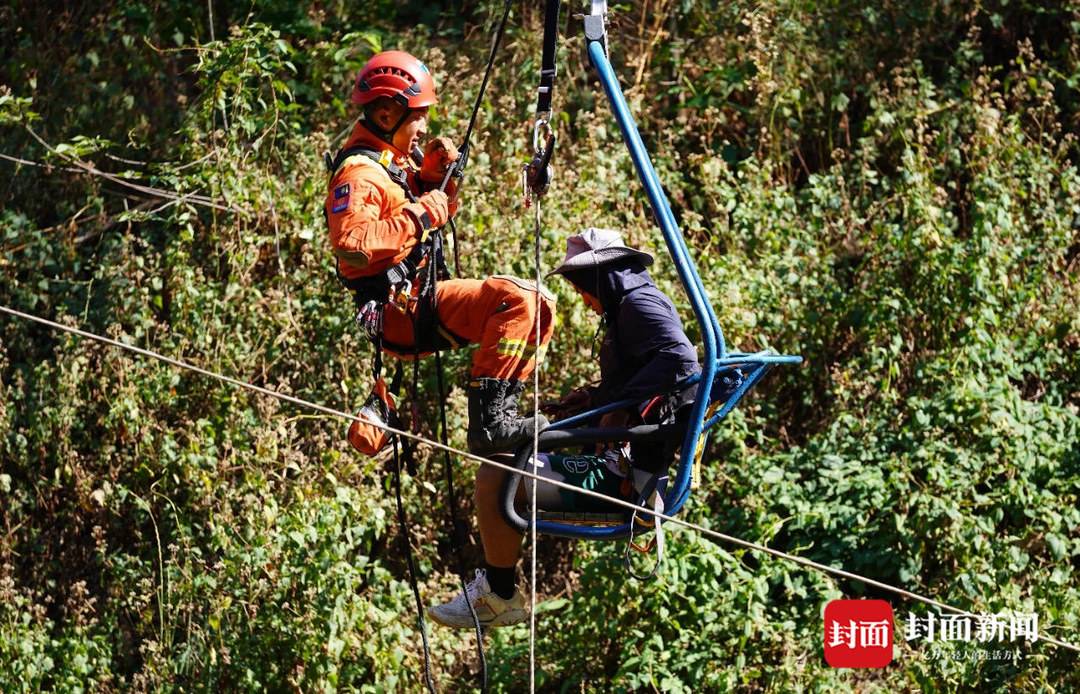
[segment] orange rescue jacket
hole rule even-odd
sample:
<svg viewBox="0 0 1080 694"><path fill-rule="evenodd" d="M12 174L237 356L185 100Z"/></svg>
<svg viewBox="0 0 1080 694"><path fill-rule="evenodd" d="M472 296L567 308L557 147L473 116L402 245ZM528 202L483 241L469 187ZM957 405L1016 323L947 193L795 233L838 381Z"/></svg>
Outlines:
<svg viewBox="0 0 1080 694"><path fill-rule="evenodd" d="M384 167L362 153L345 158L332 176L325 204L325 212L329 227L329 239L341 273L347 280L378 275L404 260L420 241L422 206L409 202L403 189L390 176ZM416 173L407 158L358 123L341 151L360 146L377 150L407 172L407 183L414 194L419 194L416 184Z"/></svg>

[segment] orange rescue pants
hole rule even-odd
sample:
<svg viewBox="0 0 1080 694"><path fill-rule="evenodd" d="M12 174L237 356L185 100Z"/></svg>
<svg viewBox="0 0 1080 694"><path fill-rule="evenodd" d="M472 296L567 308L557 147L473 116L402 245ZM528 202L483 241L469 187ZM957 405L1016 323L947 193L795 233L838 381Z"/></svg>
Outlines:
<svg viewBox="0 0 1080 694"><path fill-rule="evenodd" d="M524 380L531 374L536 364L536 292L534 283L509 276L494 276L485 280L469 279L453 279L437 282L436 312L442 325L456 336L478 346L472 358L471 377ZM387 304L384 314L383 330L386 341L398 345L414 345L412 317L393 304ZM539 319L541 354L552 336L555 298L545 290L541 295ZM406 359L413 358L413 353L399 354L387 349L395 356ZM416 312L414 302L410 307L410 313Z"/></svg>

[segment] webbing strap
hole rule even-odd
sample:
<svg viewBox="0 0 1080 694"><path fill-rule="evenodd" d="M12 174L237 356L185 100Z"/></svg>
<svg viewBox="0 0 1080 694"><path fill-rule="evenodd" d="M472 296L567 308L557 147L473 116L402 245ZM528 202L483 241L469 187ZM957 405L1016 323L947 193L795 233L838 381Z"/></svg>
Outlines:
<svg viewBox="0 0 1080 694"><path fill-rule="evenodd" d="M555 79L557 73L556 60L560 0L547 0L545 11L543 49L536 109L537 114L550 113Z"/></svg>
<svg viewBox="0 0 1080 694"><path fill-rule="evenodd" d="M624 558L626 570L631 577L640 580L647 580L654 577L663 559L665 544L664 532L660 516L655 514L664 512L663 497L667 482L667 475L657 475L652 478L639 496L637 506L651 507L654 512L651 519L654 535L650 542L640 545L635 542L635 528L638 524L647 525L649 521L638 521L638 509L633 510L629 524L629 533ZM655 562L648 573L642 574L635 572L631 558L631 549L635 550L644 554L649 554L654 546L657 553Z"/></svg>
<svg viewBox="0 0 1080 694"><path fill-rule="evenodd" d="M405 170L392 161L384 162L382 151L363 145L359 145L340 150L331 160L327 154L327 166L330 177L333 178L339 168L350 158L354 156L362 156L372 161L385 171L390 179L402 189L407 199L411 202L416 202L417 198L408 185L406 174Z"/></svg>

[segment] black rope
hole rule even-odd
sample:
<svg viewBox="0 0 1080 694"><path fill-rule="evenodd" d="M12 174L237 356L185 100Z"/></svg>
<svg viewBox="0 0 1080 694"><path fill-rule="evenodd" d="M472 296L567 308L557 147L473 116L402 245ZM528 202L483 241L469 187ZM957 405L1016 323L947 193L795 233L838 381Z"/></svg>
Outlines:
<svg viewBox="0 0 1080 694"><path fill-rule="evenodd" d="M398 438L395 434L392 438L393 454L393 480L399 530L399 537L405 552L411 587L413 593L417 614L417 623L421 636L424 661L424 680L428 690L432 694L436 694L431 669L431 657L423 604L419 589L417 576L408 529L407 520L403 504L401 489L401 463Z"/></svg>
<svg viewBox="0 0 1080 694"><path fill-rule="evenodd" d="M452 462L449 452L444 449L443 462L448 494L451 548L455 556L459 581L474 626L477 642L477 652L481 673L481 692L488 692L488 675L483 643L483 629L468 593L465 576L465 568L459 536L459 527L456 507L457 503ZM441 353L437 340L435 340L433 353L435 362L436 380L440 419L439 442L448 445L448 430L446 410L447 393L445 392ZM428 269L429 281L421 291L421 300L425 300L424 289L430 289L430 296L426 299L431 302L432 314L437 321L437 298L436 287L438 259L443 254L439 236L432 238L432 255Z"/></svg>
<svg viewBox="0 0 1080 694"><path fill-rule="evenodd" d="M448 169L440 186L440 190L445 190L451 176L462 174L468 162L471 136L475 126L481 104L488 85L495 60L504 32L513 0L506 0L501 18L497 27L480 89L475 100L462 145L459 149L459 157Z"/></svg>

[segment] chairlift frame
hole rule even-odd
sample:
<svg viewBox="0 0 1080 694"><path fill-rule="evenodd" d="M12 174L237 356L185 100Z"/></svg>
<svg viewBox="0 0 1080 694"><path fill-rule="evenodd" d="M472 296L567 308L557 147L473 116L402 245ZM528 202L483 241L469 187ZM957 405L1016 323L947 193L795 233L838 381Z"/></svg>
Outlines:
<svg viewBox="0 0 1080 694"><path fill-rule="evenodd" d="M607 54L606 37L606 0L591 0L591 12L583 18L589 59L604 90L666 243L701 330L704 354L702 372L680 385L698 384L689 420L683 433L677 472L664 497L664 513L670 516L678 513L689 497L698 447L708 430L724 418L753 386L775 365L801 363L802 356L776 354L770 351L754 353L728 352L721 327L638 130ZM557 422L539 434L539 451L547 451L600 441L631 441L676 438L679 425L645 425L628 428L591 428L578 426L605 413L638 404L635 400L625 400L604 405ZM612 540L631 536L632 523L590 525L543 518L544 512L539 510L536 531L552 535L588 540ZM522 478L521 474L510 474L504 484L502 510L505 519L521 533L529 532L530 522L516 511L514 500ZM717 377L737 368L743 373L742 381L711 416L707 415ZM532 458L532 442L520 447L515 455L515 468L525 470Z"/></svg>

